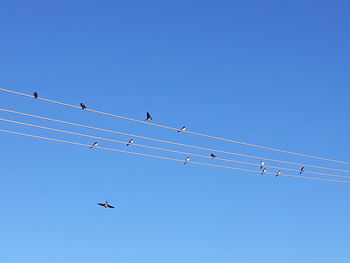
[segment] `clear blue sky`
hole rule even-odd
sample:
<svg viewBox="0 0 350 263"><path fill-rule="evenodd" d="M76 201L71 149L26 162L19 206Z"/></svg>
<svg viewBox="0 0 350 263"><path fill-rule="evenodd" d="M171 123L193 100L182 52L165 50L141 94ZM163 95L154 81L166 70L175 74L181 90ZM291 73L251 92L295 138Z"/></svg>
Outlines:
<svg viewBox="0 0 350 263"><path fill-rule="evenodd" d="M190 1L0 1L0 87L27 93L37 92L44 97L75 104L83 101L89 107L141 119L150 111L156 122L177 127L185 125L192 130L269 146L349 161L349 124L350 22L348 1ZM13 263L79 262L168 263L256 262L265 263L343 263L350 262L349 185L268 176L150 159L1 134L0 231L0 262ZM7 108L108 128L244 153L322 165L328 164L193 137L36 101L0 92L1 105ZM89 143L94 140L85 139L0 123L0 128ZM1 113L3 117L84 132L88 131L18 117ZM108 210L95 205L106 200L119 208ZM126 140L130 138L104 134L105 137ZM104 146L126 149L122 146L104 143ZM167 155L182 158L186 156Z"/></svg>

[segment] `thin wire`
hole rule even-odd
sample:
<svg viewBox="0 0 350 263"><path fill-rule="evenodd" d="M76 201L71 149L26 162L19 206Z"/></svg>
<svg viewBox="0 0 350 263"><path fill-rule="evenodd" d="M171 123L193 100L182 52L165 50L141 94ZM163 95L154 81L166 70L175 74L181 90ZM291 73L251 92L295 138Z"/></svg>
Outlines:
<svg viewBox="0 0 350 263"><path fill-rule="evenodd" d="M310 155L298 153L290 151L283 150L249 143L233 140L205 134L184 130L182 132L194 135L223 141L247 146L252 147L278 152L299 156L316 159L326 161L344 164L350 165L350 162L341 161L328 158L321 157ZM87 108L84 110L88 111L107 116L113 117L130 121L144 124L158 127L166 129L178 131L180 129L172 127L154 123L139 120L123 116ZM39 97L37 99L48 102L69 107L80 109L81 107L61 102L43 98ZM30 95L26 94L6 89L0 88L0 91L2 91L27 97L33 97Z"/></svg>
<svg viewBox="0 0 350 263"><path fill-rule="evenodd" d="M10 110L2 108L0 108L0 111L17 114L19 115L41 119L64 124L96 130L111 133L120 135L133 137L153 141L170 144L180 146L197 149L220 153L255 159L287 164L294 165L302 166L311 168L341 172L350 173L350 170L345 170L333 168L318 166L311 165L302 163L298 163L285 161L272 159L256 156L242 154L214 149L197 146L190 145L186 144L178 143L170 141L158 139L126 133L101 128L68 122L56 119L49 118L15 111Z"/></svg>
<svg viewBox="0 0 350 263"><path fill-rule="evenodd" d="M0 132L29 137L58 142L74 145L86 147L91 147L91 145L74 142L46 137L28 134L16 132L5 130L0 129ZM162 156L146 154L134 152L127 151L97 146L93 148L95 148L104 150L117 152L130 154L135 155L148 157L161 159L175 161L180 162L184 162L183 160L172 158ZM198 162L188 161L189 163L206 166L235 170L251 172L256 173L261 171L259 171L246 169L220 165L211 164ZM293 175L281 174L280 176L290 177L295 178L299 178L312 180L332 182L345 183L349 184L350 181L345 181L330 179L319 178L311 177L299 176ZM274 175L274 173L265 173L268 174Z"/></svg>
<svg viewBox="0 0 350 263"><path fill-rule="evenodd" d="M0 118L0 121L2 121L16 124L48 130L63 133L75 135L100 140L113 142L126 145L126 141L121 141L102 137L85 134L64 130L43 126L27 123L20 122L8 119ZM139 144L134 143L133 146L162 151L193 156L199 157L201 158L212 159L212 157L207 156L193 153L189 152L185 152L156 147ZM217 160L248 165L256 166L260 166L259 164L239 161L235 160L220 158L216 157L215 160ZM350 177L348 176L335 175L331 174L314 172L310 171L305 171L304 173L333 177L344 178L350 179ZM290 171L299 172L299 170L282 167L271 166L266 164L264 167Z"/></svg>

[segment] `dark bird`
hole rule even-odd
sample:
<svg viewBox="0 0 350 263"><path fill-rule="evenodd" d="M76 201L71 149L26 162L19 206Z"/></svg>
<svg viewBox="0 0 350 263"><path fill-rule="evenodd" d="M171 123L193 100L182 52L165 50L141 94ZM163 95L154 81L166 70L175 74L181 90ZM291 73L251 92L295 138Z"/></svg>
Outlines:
<svg viewBox="0 0 350 263"><path fill-rule="evenodd" d="M94 142L91 146L90 149L94 148L94 147L98 146L98 142Z"/></svg>
<svg viewBox="0 0 350 263"><path fill-rule="evenodd" d="M33 96L36 100L38 98L38 94L39 93L35 92L34 91Z"/></svg>
<svg viewBox="0 0 350 263"><path fill-rule="evenodd" d="M153 119L150 114L151 113L147 112L146 117L146 121L148 121L153 120Z"/></svg>
<svg viewBox="0 0 350 263"><path fill-rule="evenodd" d="M99 205L104 207L105 208L116 208L113 206L109 205L108 201L104 202L106 203L96 203Z"/></svg>
<svg viewBox="0 0 350 263"><path fill-rule="evenodd" d="M216 159L216 154L215 156L212 152L210 156L210 157L214 159L215 157Z"/></svg>
<svg viewBox="0 0 350 263"><path fill-rule="evenodd" d="M264 168L263 169L261 173L261 175L266 174L267 170L268 169Z"/></svg>
<svg viewBox="0 0 350 263"><path fill-rule="evenodd" d="M128 146L134 143L134 140L132 139L130 139L128 143L125 145Z"/></svg>
<svg viewBox="0 0 350 263"><path fill-rule="evenodd" d="M87 108L84 103L80 103L80 107L84 110L87 109Z"/></svg>
<svg viewBox="0 0 350 263"><path fill-rule="evenodd" d="M264 161L261 161L260 164L260 169L264 169L263 168L265 164Z"/></svg>
<svg viewBox="0 0 350 263"><path fill-rule="evenodd" d="M188 157L186 157L184 164L184 165L190 161L190 158Z"/></svg>
<svg viewBox="0 0 350 263"><path fill-rule="evenodd" d="M179 132L177 133L182 132L186 130L186 127L184 126L176 132Z"/></svg>
<svg viewBox="0 0 350 263"><path fill-rule="evenodd" d="M277 177L278 176L282 174L283 173L279 170L276 174L275 176Z"/></svg>
<svg viewBox="0 0 350 263"><path fill-rule="evenodd" d="M300 174L299 172L300 176L305 170L305 167L302 167L300 170Z"/></svg>

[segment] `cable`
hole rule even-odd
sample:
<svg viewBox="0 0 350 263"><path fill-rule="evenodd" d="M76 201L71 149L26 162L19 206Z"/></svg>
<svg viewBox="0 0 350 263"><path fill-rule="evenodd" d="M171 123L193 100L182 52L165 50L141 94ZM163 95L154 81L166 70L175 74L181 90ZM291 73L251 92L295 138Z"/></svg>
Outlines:
<svg viewBox="0 0 350 263"><path fill-rule="evenodd" d="M194 135L223 141L247 146L272 151L283 153L315 159L332 162L350 165L350 162L340 161L332 159L299 153L263 146L258 145L239 141L213 136L195 132L184 130L182 132ZM176 128L167 126L149 122L139 120L119 115L108 113L100 111L87 108L84 110L88 111L103 115L117 118L127 120L134 122L145 124L162 128L172 130L178 131L180 129ZM73 105L52 100L39 97L37 99L48 102L65 106L80 109L80 107ZM2 91L10 93L28 97L33 97L30 95L26 94L6 89L0 88L0 91Z"/></svg>
<svg viewBox="0 0 350 263"><path fill-rule="evenodd" d="M35 138L52 141L75 145L80 146L86 147L90 147L90 145L69 141L40 136L22 133L5 130L0 129L0 132L11 134L18 135ZM179 162L183 162L183 160L172 158L154 155L140 153L121 150L116 149L112 148L109 148L97 146L95 148L104 150L117 152L130 154L135 155L148 157L161 159L175 161ZM251 172L256 173L260 171L258 171L240 168L211 164L198 162L188 161L188 163L189 163L206 166L235 170ZM323 181L343 183L348 183L349 185L350 181L345 181L330 179L319 178L300 176L281 174L280 176L290 177L295 178L299 178L312 180ZM268 174L274 175L273 173L265 173Z"/></svg>
<svg viewBox="0 0 350 263"><path fill-rule="evenodd" d="M20 122L7 119L0 118L0 122L1 121L32 127L53 131L63 133L75 135L100 140L113 142L126 145L126 141L121 141L102 137L73 132L71 131L64 130L43 126L27 123ZM180 154L199 157L201 158L212 159L211 157L203 155L191 153L192 152L185 152L172 150L158 147L148 146L140 144L135 144L134 142L133 146L162 151ZM248 165L256 166L260 166L259 164L239 161L235 160L220 158L214 158L217 160ZM321 173L309 171L305 171L304 173L327 176L332 177L345 178L350 179L350 177L348 176L335 175L331 174ZM283 171L285 170L290 171L299 172L299 170L292 169L267 165L263 167L278 169Z"/></svg>
<svg viewBox="0 0 350 263"><path fill-rule="evenodd" d="M346 170L317 166L302 163L298 163L272 159L256 156L248 155L237 153L224 151L220 150L185 144L164 140L132 134L126 133L90 126L54 119L35 115L10 110L2 108L0 108L0 111L16 114L29 117L60 123L90 129L111 133L120 135L133 137L153 141L170 144L180 146L197 149L204 150L211 152L215 152L238 156L242 157L268 161L293 165L301 166L318 169L334 171L348 173L350 173L350 171Z"/></svg>

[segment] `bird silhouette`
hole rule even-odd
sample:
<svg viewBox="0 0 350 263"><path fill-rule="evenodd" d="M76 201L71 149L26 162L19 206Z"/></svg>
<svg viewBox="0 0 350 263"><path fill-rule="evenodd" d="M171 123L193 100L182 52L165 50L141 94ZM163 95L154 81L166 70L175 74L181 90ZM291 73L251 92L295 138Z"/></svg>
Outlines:
<svg viewBox="0 0 350 263"><path fill-rule="evenodd" d="M134 140L132 139L130 139L128 143L125 145L128 146L134 143Z"/></svg>
<svg viewBox="0 0 350 263"><path fill-rule="evenodd" d="M212 152L210 155L210 157L214 159L215 157L216 159L216 154L215 156Z"/></svg>
<svg viewBox="0 0 350 263"><path fill-rule="evenodd" d="M190 158L188 157L186 157L184 164L184 165L190 161Z"/></svg>
<svg viewBox="0 0 350 263"><path fill-rule="evenodd" d="M261 161L260 164L260 169L262 169L263 168L265 164L264 161Z"/></svg>
<svg viewBox="0 0 350 263"><path fill-rule="evenodd" d="M146 121L148 121L153 120L153 119L150 114L151 113L147 112L146 117Z"/></svg>
<svg viewBox="0 0 350 263"><path fill-rule="evenodd" d="M186 130L186 127L184 126L176 132L179 132L177 133L182 132Z"/></svg>
<svg viewBox="0 0 350 263"><path fill-rule="evenodd" d="M261 174L261 175L266 174L267 170L266 168L263 168Z"/></svg>
<svg viewBox="0 0 350 263"><path fill-rule="evenodd" d="M278 176L282 174L283 173L279 170L276 174L275 176L277 177Z"/></svg>
<svg viewBox="0 0 350 263"><path fill-rule="evenodd" d="M305 167L301 167L299 175L300 173L300 175L305 171Z"/></svg>
<svg viewBox="0 0 350 263"><path fill-rule="evenodd" d="M104 202L106 203L96 203L99 205L104 207L105 208L116 208L113 206L109 205L108 201Z"/></svg>
<svg viewBox="0 0 350 263"><path fill-rule="evenodd" d="M80 107L84 110L87 109L87 108L84 103L80 103Z"/></svg>
<svg viewBox="0 0 350 263"><path fill-rule="evenodd" d="M35 92L34 91L33 96L36 100L38 98L38 94L39 93Z"/></svg>
<svg viewBox="0 0 350 263"><path fill-rule="evenodd" d="M97 146L98 144L98 142L94 142L90 147L90 149L91 149Z"/></svg>

